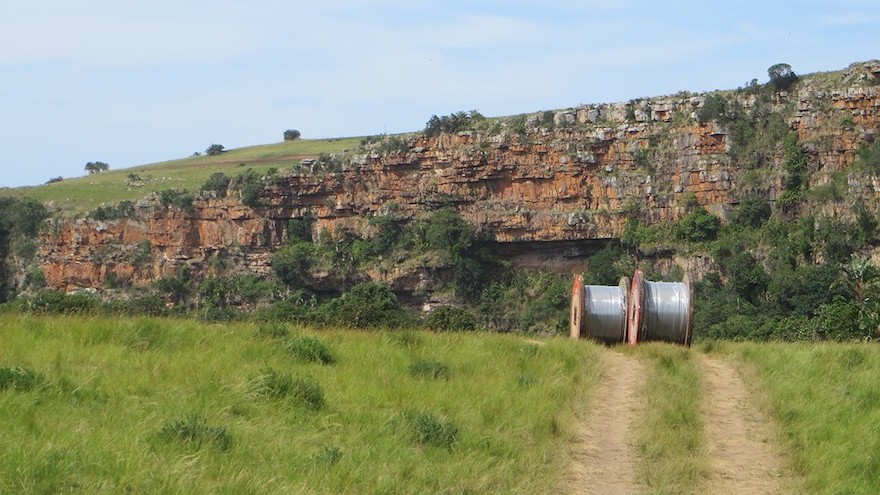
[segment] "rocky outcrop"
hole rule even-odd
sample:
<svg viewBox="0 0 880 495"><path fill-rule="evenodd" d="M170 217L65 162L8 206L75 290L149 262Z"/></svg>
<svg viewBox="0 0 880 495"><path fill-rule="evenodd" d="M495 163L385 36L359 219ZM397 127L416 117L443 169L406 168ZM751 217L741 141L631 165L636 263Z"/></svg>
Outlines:
<svg viewBox="0 0 880 495"><path fill-rule="evenodd" d="M42 237L39 258L50 286L65 289L102 286L110 273L127 276L134 284L145 284L187 265L203 275L230 269L268 275L272 250L286 241L288 220L309 214L315 218L315 233L345 228L367 235L370 217L392 211L405 218L415 218L441 206L452 206L490 240L503 245L562 246L566 249L620 236L627 218L637 215L647 223L674 221L682 216L684 199L692 195L712 212L723 217L746 190L760 189L772 200L780 193L782 149L776 150L770 164L757 173L732 162L730 129L716 122L698 122L697 115L707 96L687 94L604 105L588 105L555 112L549 120L542 114L499 123L482 130L411 139L407 150L384 154L368 150L347 158L341 172L330 173L289 170L263 180L262 207L250 208L234 198L201 197L191 211L170 210L149 202L139 204L136 219L106 222L87 220L54 223ZM814 186L826 182L831 174L852 164L862 143L871 143L880 129L880 64L865 62L831 76L823 73L799 82L796 92L774 94L768 111L780 113L808 153ZM756 96L741 91L722 94L729 102L750 110L757 105ZM874 196L879 184L875 181L860 186Z"/></svg>

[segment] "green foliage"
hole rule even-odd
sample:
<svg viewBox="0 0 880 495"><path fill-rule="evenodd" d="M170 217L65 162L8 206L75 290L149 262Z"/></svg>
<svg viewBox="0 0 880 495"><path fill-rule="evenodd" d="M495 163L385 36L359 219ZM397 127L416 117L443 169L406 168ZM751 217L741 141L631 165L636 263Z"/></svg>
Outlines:
<svg viewBox="0 0 880 495"><path fill-rule="evenodd" d="M300 139L301 135L301 131L294 129L288 129L283 132L283 141L291 141L295 140Z"/></svg>
<svg viewBox="0 0 880 495"><path fill-rule="evenodd" d="M860 147L859 152L856 158L855 165L863 170L866 170L874 174L880 174L880 139L875 139L870 145L863 142Z"/></svg>
<svg viewBox="0 0 880 495"><path fill-rule="evenodd" d="M271 264L274 272L281 282L294 289L305 287L310 278L309 271L312 262L312 258L315 248L311 243L305 242L296 242L291 245L282 248L276 251L272 258Z"/></svg>
<svg viewBox="0 0 880 495"><path fill-rule="evenodd" d="M208 277L198 284L197 293L199 297L199 304L204 307L219 308L226 308L232 306L239 306L247 304L254 304L262 300L270 300L277 289L275 284L252 275L244 276L218 277Z"/></svg>
<svg viewBox="0 0 880 495"><path fill-rule="evenodd" d="M253 207L261 206L261 199L260 195L262 188L261 175L252 169L246 171L236 176L229 185L230 188L240 191L242 202L246 205Z"/></svg>
<svg viewBox="0 0 880 495"><path fill-rule="evenodd" d="M216 172L211 174L207 181L200 188L201 191L212 191L216 193L218 197L224 197L226 194L232 180L229 176L222 172Z"/></svg>
<svg viewBox="0 0 880 495"><path fill-rule="evenodd" d="M189 269L185 266L181 266L174 276L160 278L152 283L154 289L158 291L160 295L165 296L173 305L186 305L193 293L195 287L193 282L190 277Z"/></svg>
<svg viewBox="0 0 880 495"><path fill-rule="evenodd" d="M729 285L735 294L741 298L753 304L757 304L763 296L769 282L769 277L759 262L749 252L739 251L720 262L729 276Z"/></svg>
<svg viewBox="0 0 880 495"><path fill-rule="evenodd" d="M721 93L711 93L705 97L703 105L697 110L696 115L699 122L704 123L712 121L722 123L726 122L728 117L727 102L726 98Z"/></svg>
<svg viewBox="0 0 880 495"><path fill-rule="evenodd" d="M752 228L760 228L770 217L771 213L771 209L768 201L762 197L753 194L743 197L730 216L730 225L736 227L743 228L747 227Z"/></svg>
<svg viewBox="0 0 880 495"><path fill-rule="evenodd" d="M434 413L428 411L419 411L411 414L410 420L413 438L417 444L437 447L451 449L457 440L458 429L451 421L439 419Z"/></svg>
<svg viewBox="0 0 880 495"><path fill-rule="evenodd" d="M217 156L225 151L225 147L220 144L211 144L205 151L206 156Z"/></svg>
<svg viewBox="0 0 880 495"><path fill-rule="evenodd" d="M794 72L789 64L779 63L769 67L767 71L770 81L769 81L776 91L787 91L791 89L793 85L797 82L799 78Z"/></svg>
<svg viewBox="0 0 880 495"><path fill-rule="evenodd" d="M731 145L729 154L732 164L747 170L766 168L772 165L782 142L791 131L780 113L772 111L766 101L759 99L749 113L737 106L728 107L728 122L729 140Z"/></svg>
<svg viewBox="0 0 880 495"><path fill-rule="evenodd" d="M165 423L159 432L159 437L166 440L178 442L198 450L205 446L212 445L221 451L226 451L232 446L232 436L224 426L209 426L198 414L192 413L182 418Z"/></svg>
<svg viewBox="0 0 880 495"><path fill-rule="evenodd" d="M176 209L184 210L190 212L194 211L194 196L186 190L170 189L159 191L159 201L162 206L168 208L172 207Z"/></svg>
<svg viewBox="0 0 880 495"><path fill-rule="evenodd" d="M320 153L316 159L315 164L315 169L321 171L332 173L342 172L343 161L337 154L324 153Z"/></svg>
<svg viewBox="0 0 880 495"><path fill-rule="evenodd" d="M715 239L720 228L720 220L715 216L711 214L703 207L695 207L678 223L678 234L679 238L688 242L703 242L710 241Z"/></svg>
<svg viewBox="0 0 880 495"><path fill-rule="evenodd" d="M315 453L311 458L314 463L318 465L329 466L335 465L342 457L342 451L340 448L333 446L324 446Z"/></svg>
<svg viewBox="0 0 880 495"><path fill-rule="evenodd" d="M517 330L530 333L555 334L567 331L568 325L568 307L571 282L570 276L540 271L514 273L511 277L492 283L482 292L477 309L478 318L482 327L497 331L508 331Z"/></svg>
<svg viewBox="0 0 880 495"><path fill-rule="evenodd" d="M385 285L374 283L363 283L357 285L340 297L329 302L322 307L322 312L328 323L345 327L364 328L374 328L378 327L393 328L401 326L407 322L407 314L398 302L396 295Z"/></svg>
<svg viewBox="0 0 880 495"><path fill-rule="evenodd" d="M418 359L409 366L409 375L416 378L424 378L436 380L441 379L448 380L450 373L447 365L441 362L421 359Z"/></svg>
<svg viewBox="0 0 880 495"><path fill-rule="evenodd" d="M65 294L65 293L47 289L39 292L32 298L28 301L28 309L35 314L92 314L96 312L99 306L99 302L96 297L85 293L81 293Z"/></svg>
<svg viewBox="0 0 880 495"><path fill-rule="evenodd" d="M868 339L872 337L872 333L862 331L859 327L859 308L856 303L839 299L831 303L820 306L817 311L817 330L826 338L838 341L860 339Z"/></svg>
<svg viewBox="0 0 880 495"><path fill-rule="evenodd" d="M17 367L0 367L0 390L28 391L31 390L45 381L45 379L43 375L27 368Z"/></svg>
<svg viewBox="0 0 880 495"><path fill-rule="evenodd" d="M136 214L135 213L134 203L127 201L122 201L116 205L108 205L99 207L89 214L89 217L95 220L104 221L126 219L134 218Z"/></svg>
<svg viewBox="0 0 880 495"><path fill-rule="evenodd" d="M309 362L323 364L327 365L335 363L336 359L334 355L326 345L320 340L314 337L302 336L298 336L290 339L286 344L287 351L296 358L304 362Z"/></svg>
<svg viewBox="0 0 880 495"><path fill-rule="evenodd" d="M298 242L313 242L312 230L312 226L314 223L314 218L310 212L303 216L291 219L288 223L288 238L290 243L294 244Z"/></svg>
<svg viewBox="0 0 880 495"><path fill-rule="evenodd" d="M31 259L35 251L33 240L44 221L48 216L48 212L42 203L31 198L24 198L0 197L0 303L6 302L14 296L15 291L6 262L7 258L11 252L24 259Z"/></svg>
<svg viewBox="0 0 880 495"><path fill-rule="evenodd" d="M477 320L474 314L468 309L454 306L440 306L432 311L426 318L425 325L428 329L439 331L472 331L477 329Z"/></svg>
<svg viewBox="0 0 880 495"><path fill-rule="evenodd" d="M101 161L94 162L88 162L84 168L90 175L106 171L110 169L109 164Z"/></svg>
<svg viewBox="0 0 880 495"><path fill-rule="evenodd" d="M386 154L393 153L405 153L409 151L410 147L408 139L402 136L394 135L386 137L381 141L381 145L379 151Z"/></svg>
<svg viewBox="0 0 880 495"><path fill-rule="evenodd" d="M426 124L424 132L427 137L434 137L443 133L455 133L472 128L475 123L485 120L485 117L475 110L469 112L459 111L446 116L442 116L432 115Z"/></svg>

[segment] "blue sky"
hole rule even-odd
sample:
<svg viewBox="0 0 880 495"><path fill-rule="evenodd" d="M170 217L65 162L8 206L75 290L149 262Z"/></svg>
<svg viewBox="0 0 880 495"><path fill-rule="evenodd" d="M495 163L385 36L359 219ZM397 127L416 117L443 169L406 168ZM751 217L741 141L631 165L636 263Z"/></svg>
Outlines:
<svg viewBox="0 0 880 495"><path fill-rule="evenodd" d="M295 1L81 0L16 2L0 0L0 147L0 186L35 185L57 176L80 176L87 161L105 161L115 169L186 156L219 142L229 148L280 141L283 129L298 128L306 139L420 130L431 115L475 108L489 117L678 92L733 88L755 78L764 83L768 66L785 61L798 73L841 69L856 61L880 58L880 1L784 1L699 2L695 1L446 1Z"/></svg>

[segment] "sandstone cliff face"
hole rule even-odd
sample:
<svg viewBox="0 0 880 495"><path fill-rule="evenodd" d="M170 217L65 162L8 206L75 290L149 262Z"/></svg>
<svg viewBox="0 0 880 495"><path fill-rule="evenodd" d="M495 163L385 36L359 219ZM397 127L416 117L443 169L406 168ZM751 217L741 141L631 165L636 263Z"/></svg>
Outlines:
<svg viewBox="0 0 880 495"><path fill-rule="evenodd" d="M772 201L781 192L781 148L770 166L751 174L730 159L730 130L714 122L698 123L695 112L704 104L705 95L685 95L605 105L590 105L554 113L552 129L541 126L541 115L531 116L518 131L505 125L493 130L413 139L407 151L385 154L370 152L353 156L338 173L311 173L287 171L265 180L261 198L266 207L250 208L236 199L204 197L196 201L194 211L174 211L147 202L139 205L137 219L105 222L84 219L52 225L42 237L39 259L50 286L62 289L103 286L109 273L128 277L139 285L173 273L179 265L189 265L198 275L210 275L221 268L268 275L272 249L285 242L288 219L310 214L316 218L315 230L332 232L340 226L368 234L367 218L392 209L406 218L414 218L440 206L451 205L490 239L508 246L522 244L535 249L557 243L568 246L619 236L628 217L637 214L645 222L676 221L682 214L685 195L692 192L700 204L723 218L747 188L764 190ZM855 64L830 83L818 77L801 81L796 92L775 94L771 109L783 116L809 156L813 186L827 182L830 175L851 165L862 143L872 143L880 128L880 64ZM734 92L727 97L747 108L755 105L754 96ZM866 184L849 185L874 198L880 185L875 179Z"/></svg>

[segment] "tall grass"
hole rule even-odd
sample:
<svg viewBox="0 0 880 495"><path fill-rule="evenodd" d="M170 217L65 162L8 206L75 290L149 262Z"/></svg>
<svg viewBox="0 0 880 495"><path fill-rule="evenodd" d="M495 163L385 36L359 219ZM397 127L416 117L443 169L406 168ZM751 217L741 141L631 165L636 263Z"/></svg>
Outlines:
<svg viewBox="0 0 880 495"><path fill-rule="evenodd" d="M784 446L795 472L803 477L808 494L857 494L880 493L880 348L872 344L779 344L757 345L750 344L726 348L756 366L762 383L769 397L770 407L784 435Z"/></svg>
<svg viewBox="0 0 880 495"><path fill-rule="evenodd" d="M575 431L575 411L582 405L596 375L597 349L588 343L551 338L539 347L514 336L416 333L405 338L420 345L403 345L389 333L321 330L320 337L339 359L331 366L294 359L278 339L254 338L258 328L249 324L209 325L186 320L50 317L35 317L0 314L0 367L26 370L42 377L38 387L0 390L0 493L125 493L553 493L568 464L564 447ZM445 381L410 376L410 365L418 361L445 363L453 371ZM322 391L323 407L301 407L295 377L306 377ZM309 329L295 329L297 335L318 335ZM529 387L522 386L522 376L529 376Z"/></svg>
<svg viewBox="0 0 880 495"><path fill-rule="evenodd" d="M645 344L638 347L636 353L651 365L644 388L646 403L643 417L639 418L638 437L638 450L641 458L638 477L648 494L696 494L707 474L701 416L701 403L700 372L689 349L665 344Z"/></svg>

